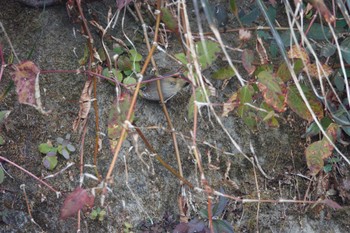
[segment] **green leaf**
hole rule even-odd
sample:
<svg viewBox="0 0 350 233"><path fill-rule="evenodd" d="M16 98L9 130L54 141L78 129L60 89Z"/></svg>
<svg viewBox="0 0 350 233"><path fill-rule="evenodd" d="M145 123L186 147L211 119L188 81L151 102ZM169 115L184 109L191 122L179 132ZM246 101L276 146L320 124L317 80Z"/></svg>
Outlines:
<svg viewBox="0 0 350 233"><path fill-rule="evenodd" d="M282 91L279 80L275 78L271 72L266 71L262 71L257 75L258 79L258 81L262 84L267 87L267 89L273 92L280 94L282 93Z"/></svg>
<svg viewBox="0 0 350 233"><path fill-rule="evenodd" d="M169 9L164 7L165 8L161 8L161 18L162 20L169 29L173 32L177 32L178 30L177 20L172 14Z"/></svg>
<svg viewBox="0 0 350 233"><path fill-rule="evenodd" d="M90 214L90 218L94 220L96 219L98 215L98 211L96 210L92 210Z"/></svg>
<svg viewBox="0 0 350 233"><path fill-rule="evenodd" d="M58 145L57 149L58 153L62 155L63 146L62 145Z"/></svg>
<svg viewBox="0 0 350 233"><path fill-rule="evenodd" d="M207 209L200 209L199 212L199 216L200 214L201 218L208 219L208 213Z"/></svg>
<svg viewBox="0 0 350 233"><path fill-rule="evenodd" d="M286 88L282 80L278 77L273 76L272 72L263 71L258 74L258 85L259 89L263 95L265 102L275 110L279 112L283 112L286 110L285 105L285 98Z"/></svg>
<svg viewBox="0 0 350 233"><path fill-rule="evenodd" d="M188 63L186 55L183 53L177 53L179 54L175 54L175 58L177 58L182 64L187 65Z"/></svg>
<svg viewBox="0 0 350 233"><path fill-rule="evenodd" d="M133 49L129 51L131 56L130 55L130 60L134 62L138 62L142 60L142 55L137 52L137 51Z"/></svg>
<svg viewBox="0 0 350 233"><path fill-rule="evenodd" d="M350 64L350 39L348 36L341 44L340 46L343 58L346 62L348 64Z"/></svg>
<svg viewBox="0 0 350 233"><path fill-rule="evenodd" d="M234 233L234 230L232 226L228 221L219 219L215 219L214 221L213 219L213 224L214 232L227 233Z"/></svg>
<svg viewBox="0 0 350 233"><path fill-rule="evenodd" d="M292 78L292 76L289 70L287 65L284 63L282 63L279 67L277 71L277 76L284 82L290 81ZM296 59L294 63L294 72L297 74L299 74L303 68L304 66L301 59Z"/></svg>
<svg viewBox="0 0 350 233"><path fill-rule="evenodd" d="M322 168L323 170L324 163L323 158L328 158L332 153L333 149L328 142L321 140L322 141L317 141L309 145L306 149L305 153L306 157L307 165L311 173L311 175L317 175Z"/></svg>
<svg viewBox="0 0 350 233"><path fill-rule="evenodd" d="M241 88L238 92L237 97L238 102L239 100L239 105L237 109L237 112L238 116L242 118L245 123L250 129L255 130L257 126L257 117L252 108L244 104L248 103L253 104L252 102L252 98L255 92L253 85L246 85Z"/></svg>
<svg viewBox="0 0 350 233"><path fill-rule="evenodd" d="M236 0L231 0L229 1L230 5L230 8L232 12L235 17L238 17L238 8L236 2Z"/></svg>
<svg viewBox="0 0 350 233"><path fill-rule="evenodd" d="M296 86L291 84L288 88L287 95L287 103L290 108L297 114L302 118L310 122L313 120L312 116L301 97ZM322 119L324 114L323 111L323 107L311 90L305 85L301 84L301 87L311 107L319 119Z"/></svg>
<svg viewBox="0 0 350 233"><path fill-rule="evenodd" d="M252 23L257 20L261 13L261 12L256 6L254 9L246 14L244 14L244 16L240 18L240 20L244 25L248 25Z"/></svg>
<svg viewBox="0 0 350 233"><path fill-rule="evenodd" d="M130 76L126 78L123 80L123 83L127 85L136 84L137 83L136 79Z"/></svg>
<svg viewBox="0 0 350 233"><path fill-rule="evenodd" d="M213 212L213 217L220 217L221 215L224 211L228 203L229 202L227 198L222 196L219 196L219 202L214 205L213 207L212 214ZM223 189L221 189L222 191L223 194Z"/></svg>
<svg viewBox="0 0 350 233"><path fill-rule="evenodd" d="M307 129L305 133L305 134L302 135L302 138L311 137L316 135L320 133L320 129L316 123L314 121ZM332 121L329 117L325 117L321 119L320 123L323 129L326 130L328 127L332 122Z"/></svg>
<svg viewBox="0 0 350 233"><path fill-rule="evenodd" d="M196 44L196 49L199 61L203 70L204 70L210 66L216 59L217 57L217 53L221 52L220 51L220 45L212 41L206 40L203 41L198 41Z"/></svg>
<svg viewBox="0 0 350 233"><path fill-rule="evenodd" d="M328 44L322 46L322 48L320 52L320 56L326 57L327 58L335 54L336 50L336 46L330 43L326 43Z"/></svg>
<svg viewBox="0 0 350 233"><path fill-rule="evenodd" d="M276 8L272 6L270 6L267 11L267 14L269 18L271 21L271 22L275 22L276 16Z"/></svg>
<svg viewBox="0 0 350 233"><path fill-rule="evenodd" d="M138 72L136 73L140 72L141 68L140 67L140 63L133 63L133 71Z"/></svg>
<svg viewBox="0 0 350 233"><path fill-rule="evenodd" d="M4 111L0 111L0 126L3 122L4 124L4 122L11 112L12 111L6 110L2 110Z"/></svg>
<svg viewBox="0 0 350 233"><path fill-rule="evenodd" d="M51 145L50 145L47 143L41 143L38 148L41 153L46 154L49 152L54 151L55 151L55 148Z"/></svg>
<svg viewBox="0 0 350 233"><path fill-rule="evenodd" d="M43 159L43 164L45 168L49 170L53 170L56 166L58 162L57 160L57 156L45 156Z"/></svg>
<svg viewBox="0 0 350 233"><path fill-rule="evenodd" d="M231 79L235 74L234 70L230 67L229 66L221 68L220 69L213 73L212 78L215 79L220 80L224 80Z"/></svg>
<svg viewBox="0 0 350 233"><path fill-rule="evenodd" d="M244 123L252 130L256 130L257 126L257 118L256 114L252 112L248 112L246 117L245 115L243 118Z"/></svg>
<svg viewBox="0 0 350 233"><path fill-rule="evenodd" d="M101 210L99 214L99 218L98 219L99 221L103 221L104 218L106 214L106 211L105 210Z"/></svg>
<svg viewBox="0 0 350 233"><path fill-rule="evenodd" d="M4 180L5 176L5 175L4 171L1 165L0 167L0 184L2 184Z"/></svg>
<svg viewBox="0 0 350 233"><path fill-rule="evenodd" d="M131 70L125 70L124 73L126 76L130 76L131 75L133 71Z"/></svg>
<svg viewBox="0 0 350 233"><path fill-rule="evenodd" d="M238 108L238 114L242 119L245 113L249 108L248 106L245 106L245 103L252 103L252 97L254 93L254 90L252 86L251 85L247 85L240 88L240 90L238 92L238 99L240 103L239 107Z"/></svg>
<svg viewBox="0 0 350 233"><path fill-rule="evenodd" d="M112 152L114 152L119 138L120 138L123 125L126 119L127 114L131 105L132 96L129 93L125 92L115 98L111 107L108 118L108 125L107 132L110 143L110 145ZM135 115L131 115L130 122L132 122Z"/></svg>
<svg viewBox="0 0 350 233"><path fill-rule="evenodd" d="M82 58L79 59L79 64L83 66L84 65L87 63L89 56L89 50L87 45L85 45L84 49L84 53Z"/></svg>
<svg viewBox="0 0 350 233"><path fill-rule="evenodd" d="M113 51L115 54L120 55L123 53L124 53L124 51L122 47L118 46L114 48Z"/></svg>
<svg viewBox="0 0 350 233"><path fill-rule="evenodd" d="M5 141L3 137L2 136L1 134L0 136L0 146L4 145L5 143Z"/></svg>
<svg viewBox="0 0 350 233"><path fill-rule="evenodd" d="M317 23L313 23L309 31L307 36L311 39L323 41L327 39L331 39L332 37L331 31L330 30L327 26ZM306 23L305 28L308 28L309 26L309 24L307 24Z"/></svg>
<svg viewBox="0 0 350 233"><path fill-rule="evenodd" d="M333 80L333 82L336 88L339 92L343 92L345 88L345 83L344 79L340 73L338 71Z"/></svg>
<svg viewBox="0 0 350 233"><path fill-rule="evenodd" d="M323 169L325 173L327 173L331 171L332 169L333 164L332 166L332 164L329 164L325 165Z"/></svg>
<svg viewBox="0 0 350 233"><path fill-rule="evenodd" d="M275 113L272 107L269 106L266 102L262 102L262 105L261 103L260 108L264 109L269 112L268 113L261 111L259 111L259 116L264 119L262 120L265 121L268 126L273 127L279 127L279 123L277 119L274 114L276 114Z"/></svg>
<svg viewBox="0 0 350 233"><path fill-rule="evenodd" d="M132 69L132 62L131 62L129 57L123 56L121 56L118 60L118 68L123 71L131 71Z"/></svg>
<svg viewBox="0 0 350 233"><path fill-rule="evenodd" d="M123 76L120 70L117 71L117 70L113 68L110 70L107 68L106 68L102 71L102 75L109 78L113 79L117 79L117 81L122 82L123 78ZM107 81L111 83L111 84L115 84L115 83L109 80Z"/></svg>

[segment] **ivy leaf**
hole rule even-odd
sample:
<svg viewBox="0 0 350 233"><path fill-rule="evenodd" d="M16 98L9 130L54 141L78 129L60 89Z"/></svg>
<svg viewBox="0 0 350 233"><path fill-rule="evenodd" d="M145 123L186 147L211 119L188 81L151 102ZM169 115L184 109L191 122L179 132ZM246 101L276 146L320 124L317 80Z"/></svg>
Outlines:
<svg viewBox="0 0 350 233"><path fill-rule="evenodd" d="M235 73L234 71L231 67L227 66L227 67L220 68L220 69L213 73L212 78L219 80L226 80L231 79L234 75L235 77Z"/></svg>
<svg viewBox="0 0 350 233"><path fill-rule="evenodd" d="M287 103L290 108L297 114L302 118L310 122L313 120L312 116L302 98L301 97L297 88L295 85L291 85L288 87L287 96ZM302 87L303 92L308 100L311 107L314 112L319 119L322 119L324 115L323 108L322 104L320 103L316 97L309 88L305 85L301 84L301 89Z"/></svg>
<svg viewBox="0 0 350 233"><path fill-rule="evenodd" d="M262 71L257 75L258 79L258 87L260 91L261 91L266 102L269 105L279 112L283 112L286 110L285 105L286 105L285 100L286 87L285 86L282 80L278 77L273 76L272 72Z"/></svg>
<svg viewBox="0 0 350 233"><path fill-rule="evenodd" d="M252 101L252 97L254 93L254 88L250 85L245 85L247 86L243 86L238 92L238 99L240 104L239 105L238 110L238 114L242 119L245 113L249 108L249 107L244 104L247 103L251 103Z"/></svg>
<svg viewBox="0 0 350 233"><path fill-rule="evenodd" d="M350 38L347 37L341 44L340 48L341 48L342 55L347 64L350 64Z"/></svg>
<svg viewBox="0 0 350 233"><path fill-rule="evenodd" d="M323 141L318 141L309 145L306 149L305 153L307 164L308 167L311 173L311 175L317 175L324 165L324 162L322 158L325 155L330 155L332 152L329 147L325 147Z"/></svg>
<svg viewBox="0 0 350 233"><path fill-rule="evenodd" d="M310 124L310 125L306 130L305 134L302 135L302 138L311 137L312 137L320 133L320 129L316 123L314 122ZM320 123L323 129L326 130L328 126L332 123L332 121L329 117L325 117L321 119Z"/></svg>
<svg viewBox="0 0 350 233"><path fill-rule="evenodd" d="M292 76L286 64L284 63L282 63L279 67L277 71L277 76L281 78L283 82L286 82L291 80L292 78ZM304 66L301 59L296 59L294 63L294 72L297 74L299 74L302 70Z"/></svg>
<svg viewBox="0 0 350 233"><path fill-rule="evenodd" d="M217 57L217 53L219 53L220 52L220 48L218 44L212 41L206 40L202 41L200 41L196 43L196 49L199 61L203 70L207 68L215 61Z"/></svg>
<svg viewBox="0 0 350 233"><path fill-rule="evenodd" d="M319 171L323 169L324 165L324 159L328 158L332 155L334 148L330 142L324 137L322 140L314 142L307 147L305 151L305 154L308 168L310 169L311 175L316 175L320 172ZM334 144L336 137L339 127L337 124L331 123L327 129L327 135L328 135Z"/></svg>

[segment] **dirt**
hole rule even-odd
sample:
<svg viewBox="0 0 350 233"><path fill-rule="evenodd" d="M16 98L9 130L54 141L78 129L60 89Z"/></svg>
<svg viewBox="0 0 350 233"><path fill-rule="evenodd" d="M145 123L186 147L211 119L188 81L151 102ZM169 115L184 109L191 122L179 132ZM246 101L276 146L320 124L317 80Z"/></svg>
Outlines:
<svg viewBox="0 0 350 233"><path fill-rule="evenodd" d="M84 148L84 164L93 164L93 156L95 135L94 110L90 111L85 142L82 146L81 134L72 131L72 125L79 111L79 99L87 78L84 74L66 73L49 73L40 75L40 87L44 108L53 112L46 116L29 106L18 103L14 87L0 103L0 110L12 110L0 131L6 142L0 149L0 155L12 161L41 178L59 171L72 161L76 164L57 176L45 180L64 195L58 198L55 193L9 163L2 164L8 174L0 187L0 216L0 232L75 232L77 228L77 217L60 220L60 211L65 197L79 185L79 154ZM307 124L290 111L281 115L285 120L279 128L273 129L261 125L257 132L250 131L238 117L232 113L227 117L220 118L229 134L249 157L253 156L249 145L253 146L261 168L271 178L268 179L245 158L238 151L206 108L201 108L197 136L206 178L217 191L221 186L226 194L249 199L258 199L257 183L262 199L317 200L332 188L326 188L322 194L317 192L317 180L310 181L303 153L308 142L301 138ZM171 232L179 222L178 196L181 192L179 180L162 166L153 156L146 152L146 147L140 138L135 139L135 134L130 134L125 140L113 174L113 181L103 207L108 215L101 221L90 219L87 212L81 218L81 232L123 232L126 223L131 224L133 232ZM57 5L45 8L31 8L11 0L2 0L3 7L0 13L0 19L17 55L21 61L31 60L43 70L76 70L79 66L79 59L83 56L86 40L80 33L80 24L73 23L68 16L64 5ZM328 207L290 203L268 204L229 202L222 217L231 223L236 232L349 232L350 225L349 190L345 190L341 199L340 190L335 186L337 193L330 197L344 207L336 211ZM177 164L172 141L160 103L139 99L135 111L136 124L140 127L155 149L169 165L177 169ZM187 86L166 103L176 131L185 177L197 187L201 187L199 173L194 157L190 152L193 123L187 120L187 106L191 93L191 87ZM102 148L98 155L98 170L105 177L113 155L110 150L107 135L107 121L110 108L116 95L114 86L104 80L99 80L97 88ZM38 144L67 135L72 134L71 142L78 150L72 154L69 160L59 157L57 167L52 172L45 169L42 163L43 156L38 150ZM190 201L191 217L198 217L198 209L206 209L206 194L185 188ZM86 13L91 12L103 22L110 6L115 10L113 1L98 1L83 5ZM237 80L231 80L224 90L220 89L223 82L211 80L218 91L218 96L213 99L213 103L222 103L240 86ZM140 24L127 12L125 20L124 31L129 37L134 39L143 33ZM156 52L155 58L161 72L175 72L179 68L161 52ZM323 175L324 180L333 180L338 185L349 180L348 166L340 162L338 170L344 173L342 178L335 172ZM10 68L6 68L5 73L0 83L0 93L4 92L11 82ZM11 48L2 30L0 40L7 61L11 53ZM225 43L238 47L237 34L224 33L223 38ZM175 39L170 34L168 51L172 54L181 51ZM89 189L97 187L99 183L86 176L82 187ZM124 39L119 19L117 27L110 32L118 38ZM145 58L147 51L143 43L136 43L140 52ZM239 26L230 14L229 28ZM96 47L100 47L97 30L93 29ZM208 77L218 67L212 67L203 73ZM84 172L95 175L93 168L85 167ZM100 206L99 192L94 205ZM24 183L28 202L21 187ZM28 212L27 205L30 205L32 220ZM245 78L249 78L240 66ZM192 12L189 19L195 19ZM208 155L212 156L209 164Z"/></svg>

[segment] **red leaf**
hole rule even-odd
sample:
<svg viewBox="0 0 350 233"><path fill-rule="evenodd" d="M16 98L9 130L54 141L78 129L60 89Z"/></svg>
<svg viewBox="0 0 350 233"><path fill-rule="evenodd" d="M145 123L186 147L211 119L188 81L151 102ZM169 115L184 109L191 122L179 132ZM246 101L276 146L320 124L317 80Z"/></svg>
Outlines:
<svg viewBox="0 0 350 233"><path fill-rule="evenodd" d="M39 80L40 69L31 61L26 61L14 66L14 70L11 74L16 87L16 91L18 96L18 99L20 103L29 105L35 108L39 111L44 114L48 114L50 112L45 111L42 106L40 95Z"/></svg>
<svg viewBox="0 0 350 233"><path fill-rule="evenodd" d="M85 206L92 208L94 204L94 197L93 195L89 195L86 190L79 187L77 187L72 193L67 196L61 209L61 213L60 218L64 220L65 219L74 215Z"/></svg>

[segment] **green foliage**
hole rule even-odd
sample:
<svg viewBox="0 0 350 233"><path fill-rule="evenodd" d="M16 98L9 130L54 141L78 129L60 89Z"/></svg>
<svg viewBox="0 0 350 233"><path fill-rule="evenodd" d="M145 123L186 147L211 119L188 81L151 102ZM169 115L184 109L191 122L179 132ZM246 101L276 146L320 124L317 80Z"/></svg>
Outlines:
<svg viewBox="0 0 350 233"><path fill-rule="evenodd" d="M332 171L332 169L334 165L335 163L336 165L336 163L341 161L341 159L336 157L332 157L332 158L327 159L327 163L324 167L324 169L323 167L324 172L328 173L328 172Z"/></svg>
<svg viewBox="0 0 350 233"><path fill-rule="evenodd" d="M39 152L45 155L43 159L43 166L49 170L53 170L56 167L58 162L57 153L61 154L64 158L68 160L70 157L70 153L74 152L76 150L74 146L70 143L70 134L67 134L65 138L66 139L64 139L60 137L56 138L57 146L53 146L52 142L48 141L47 143L41 143L38 147Z"/></svg>
<svg viewBox="0 0 350 233"><path fill-rule="evenodd" d="M0 146L4 145L5 144L5 140L4 140L3 136L0 135Z"/></svg>
<svg viewBox="0 0 350 233"><path fill-rule="evenodd" d="M332 154L334 149L333 145L329 142L327 138L324 137L322 140L314 142L307 147L305 153L307 164L308 167L311 173L311 175L317 175L324 167L324 160L331 157ZM327 130L327 134L333 144L335 142L337 138L339 126L333 123L328 126Z"/></svg>
<svg viewBox="0 0 350 233"><path fill-rule="evenodd" d="M302 99L300 94L295 85L290 85L288 88L287 99L287 103L290 108L302 118L310 122L314 120L313 119L312 116L303 100ZM319 119L323 118L324 113L323 112L323 106L321 103L310 89L305 85L301 84L302 90L308 101L311 107Z"/></svg>
<svg viewBox="0 0 350 233"><path fill-rule="evenodd" d="M224 67L219 69L215 72L213 73L212 77L213 79L222 80L227 80L232 78L235 74L234 70L231 67L227 66L228 67Z"/></svg>
<svg viewBox="0 0 350 233"><path fill-rule="evenodd" d="M135 77L135 73L139 73L141 70L141 62L143 58L141 54L139 54L136 50L132 49L127 51L120 47L116 47L111 51L110 56L114 57L115 55L117 58L116 62L110 65L113 67L107 68L103 68L102 75L106 77L114 80L118 82L121 82L127 85L134 84L137 82ZM106 58L103 49L100 53L100 57L103 62Z"/></svg>
<svg viewBox="0 0 350 233"><path fill-rule="evenodd" d="M4 180L5 176L5 175L2 164L0 162L0 184L2 184Z"/></svg>
<svg viewBox="0 0 350 233"><path fill-rule="evenodd" d="M341 47L342 55L347 64L350 64L350 38L346 38L341 44Z"/></svg>
<svg viewBox="0 0 350 233"><path fill-rule="evenodd" d="M106 213L107 212L99 207L98 207L96 208L95 208L91 211L90 215L90 219L95 220L97 220L101 222L104 220Z"/></svg>
<svg viewBox="0 0 350 233"><path fill-rule="evenodd" d="M133 233L133 231L131 229L133 228L131 224L127 222L124 222L124 230L123 228L124 233Z"/></svg>
<svg viewBox="0 0 350 233"><path fill-rule="evenodd" d="M171 13L169 9L170 8L165 7L163 8L161 8L161 18L164 23L165 23L166 27L170 29L172 32L176 32L178 31L178 27L177 20Z"/></svg>
<svg viewBox="0 0 350 233"><path fill-rule="evenodd" d="M197 54L198 60L203 70L207 69L217 58L217 54L221 51L220 46L216 43L209 40L202 40L204 41L199 41L195 43L196 52ZM183 53L179 53L174 56L178 59L178 60L186 66L187 66L188 62L185 54Z"/></svg>

